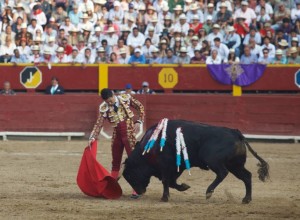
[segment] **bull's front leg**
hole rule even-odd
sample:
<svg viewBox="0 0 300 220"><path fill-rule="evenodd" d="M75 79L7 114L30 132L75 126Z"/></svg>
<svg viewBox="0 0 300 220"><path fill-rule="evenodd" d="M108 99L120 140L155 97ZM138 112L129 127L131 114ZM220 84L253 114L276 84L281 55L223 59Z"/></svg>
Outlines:
<svg viewBox="0 0 300 220"><path fill-rule="evenodd" d="M161 199L162 202L168 202L169 196L170 196L169 191L169 178L165 177L162 178L163 188L163 195Z"/></svg>

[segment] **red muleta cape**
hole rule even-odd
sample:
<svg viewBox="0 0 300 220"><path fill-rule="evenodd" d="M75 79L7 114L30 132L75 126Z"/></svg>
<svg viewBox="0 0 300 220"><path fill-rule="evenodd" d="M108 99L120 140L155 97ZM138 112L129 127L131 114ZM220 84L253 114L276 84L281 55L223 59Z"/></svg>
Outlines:
<svg viewBox="0 0 300 220"><path fill-rule="evenodd" d="M80 166L79 167L77 178L77 184L83 193L89 196L96 197L102 197L108 199L118 199L122 194L122 190L120 186L117 181L111 175L96 159L97 149L97 141L94 141L91 147L86 147L83 154Z"/></svg>

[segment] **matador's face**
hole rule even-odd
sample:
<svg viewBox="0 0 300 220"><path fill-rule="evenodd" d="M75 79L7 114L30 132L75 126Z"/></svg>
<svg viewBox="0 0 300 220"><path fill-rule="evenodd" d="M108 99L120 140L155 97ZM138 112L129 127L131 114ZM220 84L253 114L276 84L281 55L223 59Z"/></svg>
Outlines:
<svg viewBox="0 0 300 220"><path fill-rule="evenodd" d="M114 96L110 97L104 101L107 103L107 104L112 106L112 104L113 106L116 101L116 97L113 95Z"/></svg>

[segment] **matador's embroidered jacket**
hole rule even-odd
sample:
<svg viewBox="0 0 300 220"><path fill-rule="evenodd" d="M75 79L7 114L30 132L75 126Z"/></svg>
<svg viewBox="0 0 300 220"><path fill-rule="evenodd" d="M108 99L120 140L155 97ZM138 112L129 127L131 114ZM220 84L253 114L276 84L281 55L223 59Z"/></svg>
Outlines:
<svg viewBox="0 0 300 220"><path fill-rule="evenodd" d="M144 120L145 114L144 107L141 102L134 98L128 94L123 94L115 97L119 100L119 104L118 111L116 112L114 111L114 107L109 105L105 102L102 103L99 107L99 113L98 118L92 132L91 131L90 139L97 139L99 135L101 129L103 125L104 119L106 119L111 123L113 127L117 126L119 122L124 121L126 121L128 125L134 126L133 125L133 120L134 114L130 108L131 107L132 107L137 110L138 114L138 121L139 121L143 122Z"/></svg>

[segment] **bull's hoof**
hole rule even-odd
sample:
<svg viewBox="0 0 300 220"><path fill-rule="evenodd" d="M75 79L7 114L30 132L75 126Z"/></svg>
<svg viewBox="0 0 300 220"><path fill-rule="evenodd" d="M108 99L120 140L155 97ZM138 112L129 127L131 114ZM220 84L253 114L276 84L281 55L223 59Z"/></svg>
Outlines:
<svg viewBox="0 0 300 220"><path fill-rule="evenodd" d="M250 203L252 199L250 197L246 197L242 200L242 204L249 204Z"/></svg>
<svg viewBox="0 0 300 220"><path fill-rule="evenodd" d="M189 189L190 187L190 186L184 183L182 183L178 189L178 191L185 191Z"/></svg>
<svg viewBox="0 0 300 220"><path fill-rule="evenodd" d="M161 202L168 202L168 196L164 196L161 198Z"/></svg>
<svg viewBox="0 0 300 220"><path fill-rule="evenodd" d="M206 193L206 198L207 200L210 199L213 193L213 191L209 192Z"/></svg>

